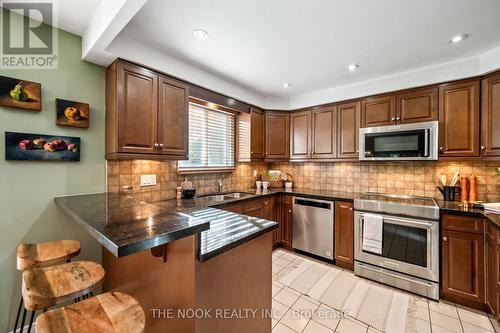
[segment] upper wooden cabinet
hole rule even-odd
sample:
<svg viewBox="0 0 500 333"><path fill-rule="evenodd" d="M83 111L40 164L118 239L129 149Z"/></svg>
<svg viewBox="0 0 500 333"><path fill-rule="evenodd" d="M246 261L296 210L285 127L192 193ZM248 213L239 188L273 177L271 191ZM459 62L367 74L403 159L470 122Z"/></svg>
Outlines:
<svg viewBox="0 0 500 333"><path fill-rule="evenodd" d="M437 120L438 118L438 87L433 88L417 90L402 94L397 94L397 106L396 121L400 124L421 122Z"/></svg>
<svg viewBox="0 0 500 333"><path fill-rule="evenodd" d="M331 159L336 157L337 119L336 106L332 106L328 107L323 107L312 110L311 120L312 126L311 135L312 133L311 148L311 157L317 159Z"/></svg>
<svg viewBox="0 0 500 333"><path fill-rule="evenodd" d="M188 87L181 83L167 78L151 70L118 59L107 69L106 78L106 158L117 159L145 158L150 159L186 159L188 152Z"/></svg>
<svg viewBox="0 0 500 333"><path fill-rule="evenodd" d="M395 124L396 118L396 96L392 95L388 95L390 96L374 97L367 98L362 101L361 127L369 127L390 125Z"/></svg>
<svg viewBox="0 0 500 333"><path fill-rule="evenodd" d="M361 101L354 102L342 104L337 106L338 120L337 132L338 150L338 158L359 158L359 135L358 135L360 124Z"/></svg>
<svg viewBox="0 0 500 333"><path fill-rule="evenodd" d="M306 159L310 158L312 153L311 146L311 133L312 129L311 122L311 110L305 110L307 111L295 112L290 115L290 142L291 146L290 151L290 159Z"/></svg>
<svg viewBox="0 0 500 333"><path fill-rule="evenodd" d="M264 113L262 110L253 107L250 109L251 123L250 128L251 134L251 138L250 153L252 159L264 159L265 155L265 118Z"/></svg>
<svg viewBox="0 0 500 333"><path fill-rule="evenodd" d="M497 75L487 78L482 81L482 99L481 122L481 156L500 156L500 74Z"/></svg>
<svg viewBox="0 0 500 333"><path fill-rule="evenodd" d="M291 146L290 159L294 159L298 160L305 159L332 159L336 157L337 123L336 106L331 106L291 113L290 118L290 136Z"/></svg>
<svg viewBox="0 0 500 333"><path fill-rule="evenodd" d="M439 148L440 156L463 157L472 157L479 156L479 125L480 85L478 80L473 80L459 83L442 84L439 88Z"/></svg>
<svg viewBox="0 0 500 333"><path fill-rule="evenodd" d="M289 160L289 151L290 147L289 140L289 112L267 111L265 114L265 156L266 160Z"/></svg>

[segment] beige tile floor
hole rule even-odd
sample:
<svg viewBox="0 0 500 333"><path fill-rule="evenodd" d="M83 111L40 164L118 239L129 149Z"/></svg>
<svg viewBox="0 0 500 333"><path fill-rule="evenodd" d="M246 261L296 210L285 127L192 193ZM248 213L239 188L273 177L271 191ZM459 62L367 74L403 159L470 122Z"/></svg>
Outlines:
<svg viewBox="0 0 500 333"><path fill-rule="evenodd" d="M351 272L308 257L279 249L273 252L273 286L272 290L274 318L272 321L273 333L372 333L379 332L472 333L500 332L499 328L495 320L489 317L486 313L444 301L436 302L356 276Z"/></svg>

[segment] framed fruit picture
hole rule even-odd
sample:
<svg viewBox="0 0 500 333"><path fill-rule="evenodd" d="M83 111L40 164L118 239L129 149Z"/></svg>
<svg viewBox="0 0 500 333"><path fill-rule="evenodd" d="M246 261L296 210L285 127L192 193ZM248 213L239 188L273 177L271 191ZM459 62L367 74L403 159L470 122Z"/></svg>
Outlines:
<svg viewBox="0 0 500 333"><path fill-rule="evenodd" d="M79 137L60 136L40 134L9 132L5 132L5 159L9 161L80 161L81 141Z"/></svg>
<svg viewBox="0 0 500 333"><path fill-rule="evenodd" d="M0 76L0 106L24 109L36 111L42 111L41 84L35 82L3 76Z"/></svg>
<svg viewBox="0 0 500 333"><path fill-rule="evenodd" d="M61 99L56 99L56 124L60 126L67 126L83 128L89 128L89 104L67 100Z"/></svg>

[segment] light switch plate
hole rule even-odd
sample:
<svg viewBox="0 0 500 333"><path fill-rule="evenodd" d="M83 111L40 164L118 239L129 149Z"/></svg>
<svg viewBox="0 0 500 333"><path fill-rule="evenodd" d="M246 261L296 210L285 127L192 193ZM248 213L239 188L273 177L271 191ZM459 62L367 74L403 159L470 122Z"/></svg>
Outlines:
<svg viewBox="0 0 500 333"><path fill-rule="evenodd" d="M157 184L156 180L156 176L155 174L151 174L149 175L141 175L141 187L148 186L152 186Z"/></svg>

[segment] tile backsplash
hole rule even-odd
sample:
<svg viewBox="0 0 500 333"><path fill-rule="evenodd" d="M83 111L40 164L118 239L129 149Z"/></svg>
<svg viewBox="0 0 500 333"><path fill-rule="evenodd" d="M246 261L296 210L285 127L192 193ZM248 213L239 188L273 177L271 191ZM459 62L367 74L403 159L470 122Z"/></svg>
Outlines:
<svg viewBox="0 0 500 333"><path fill-rule="evenodd" d="M473 175L477 177L477 188L478 200L500 201L500 177L495 175L495 169L500 166L500 162L473 161L461 162L378 162L326 163L272 163L270 168L282 170L291 174L294 180L294 186L302 188L319 189L334 189L339 191L368 192L366 191L386 193L425 196L442 199L442 195L436 188L436 179L441 174L446 175L449 183L457 170L461 176L468 176Z"/></svg>
<svg viewBox="0 0 500 333"><path fill-rule="evenodd" d="M494 170L500 166L500 162L484 161L442 162L429 162L382 162L292 163L238 163L233 173L215 174L193 174L187 176L197 190L197 194L203 194L215 192L217 188L217 177L224 176L224 190L239 190L246 189L252 186L253 170L278 169L289 173L293 176L295 188L334 190L352 192L364 192L368 191L433 197L442 200L442 196L435 186L437 177L441 174L446 175L449 182L456 171L465 176L473 175L477 177L477 191L479 200L500 201L500 177L495 175ZM107 187L109 192L121 192L124 186L133 186L133 192L141 195L141 200L150 201L175 198L177 185L184 179L184 175L177 173L177 162L173 161L129 160L125 161L107 161ZM140 188L140 174L157 174L157 185Z"/></svg>

